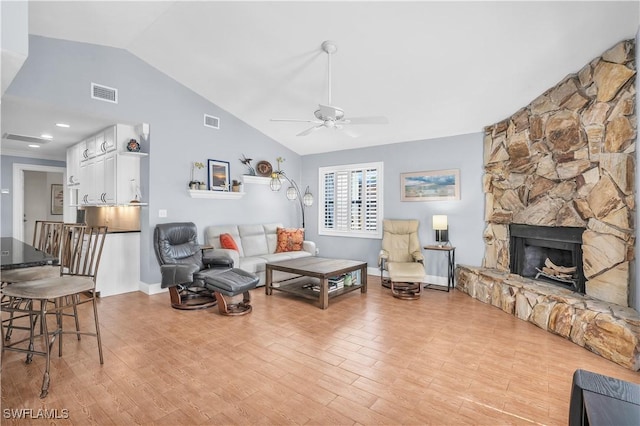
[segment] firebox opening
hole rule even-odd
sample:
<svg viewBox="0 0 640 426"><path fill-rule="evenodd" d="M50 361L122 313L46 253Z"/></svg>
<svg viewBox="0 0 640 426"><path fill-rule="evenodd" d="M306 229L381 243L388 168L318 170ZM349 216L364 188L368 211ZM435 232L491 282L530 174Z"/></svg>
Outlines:
<svg viewBox="0 0 640 426"><path fill-rule="evenodd" d="M521 276L539 279L584 294L585 282L582 261L582 238L583 228L555 227L544 227L528 225L512 224L510 228L510 271Z"/></svg>

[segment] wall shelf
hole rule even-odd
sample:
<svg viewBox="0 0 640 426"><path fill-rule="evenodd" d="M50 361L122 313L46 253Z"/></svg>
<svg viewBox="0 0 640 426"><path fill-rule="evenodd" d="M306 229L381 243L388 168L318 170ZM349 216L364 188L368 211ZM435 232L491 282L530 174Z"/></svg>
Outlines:
<svg viewBox="0 0 640 426"><path fill-rule="evenodd" d="M245 192L237 192L221 191L199 190L187 190L191 198L199 198L222 199L238 199L242 198L245 194Z"/></svg>
<svg viewBox="0 0 640 426"><path fill-rule="evenodd" d="M138 157L145 157L149 155L148 153L144 152L137 152L123 151L118 153L121 155L131 156Z"/></svg>
<svg viewBox="0 0 640 426"><path fill-rule="evenodd" d="M271 180L271 177L266 177L247 175L243 175L242 177L244 185L248 183L255 184L269 185Z"/></svg>

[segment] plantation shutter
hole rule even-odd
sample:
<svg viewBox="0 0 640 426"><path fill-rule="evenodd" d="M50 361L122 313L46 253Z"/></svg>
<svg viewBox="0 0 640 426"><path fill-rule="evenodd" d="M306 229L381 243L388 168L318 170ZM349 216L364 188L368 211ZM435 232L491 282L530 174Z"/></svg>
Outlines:
<svg viewBox="0 0 640 426"><path fill-rule="evenodd" d="M320 235L336 235L370 237L381 237L381 220L382 216L381 207L381 181L382 163L365 164L320 169L320 180L323 184L321 197L322 201L320 216L321 225L319 231Z"/></svg>

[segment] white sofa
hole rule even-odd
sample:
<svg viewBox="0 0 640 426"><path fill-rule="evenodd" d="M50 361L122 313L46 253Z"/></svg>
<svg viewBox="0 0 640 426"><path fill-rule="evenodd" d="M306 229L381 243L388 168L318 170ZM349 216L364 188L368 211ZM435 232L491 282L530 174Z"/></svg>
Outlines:
<svg viewBox="0 0 640 426"><path fill-rule="evenodd" d="M214 248L206 254L226 254L233 259L235 267L258 275L260 279L258 286L265 285L265 266L267 262L273 262L316 255L316 246L314 242L308 241L303 241L303 250L275 253L277 242L277 227L283 228L282 224L273 224L241 225L232 225L210 226L205 229L205 244ZM220 235L225 233L231 234L239 250L223 249L220 242ZM293 277L291 274L274 271L272 280L277 281Z"/></svg>

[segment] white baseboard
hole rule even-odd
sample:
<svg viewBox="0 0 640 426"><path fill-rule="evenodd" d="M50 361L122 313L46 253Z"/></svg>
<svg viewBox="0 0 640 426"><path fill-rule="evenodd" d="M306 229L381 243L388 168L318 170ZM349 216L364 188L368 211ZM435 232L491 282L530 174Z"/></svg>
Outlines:
<svg viewBox="0 0 640 426"><path fill-rule="evenodd" d="M139 290L148 295L152 295L160 293L166 292L169 290L161 288L161 284L159 283L155 283L149 284L141 282L139 284Z"/></svg>

